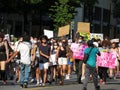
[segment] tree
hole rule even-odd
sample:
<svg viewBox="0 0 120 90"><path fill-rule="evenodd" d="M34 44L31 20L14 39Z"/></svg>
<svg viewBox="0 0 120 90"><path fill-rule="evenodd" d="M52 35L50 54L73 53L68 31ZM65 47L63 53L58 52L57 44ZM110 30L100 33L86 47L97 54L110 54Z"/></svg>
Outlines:
<svg viewBox="0 0 120 90"><path fill-rule="evenodd" d="M80 6L80 0L56 0L53 6L51 6L50 11L51 11L50 14L52 21L53 19L55 30L58 30L59 27L66 25L71 23L71 22L74 18L76 12L75 11L75 6Z"/></svg>

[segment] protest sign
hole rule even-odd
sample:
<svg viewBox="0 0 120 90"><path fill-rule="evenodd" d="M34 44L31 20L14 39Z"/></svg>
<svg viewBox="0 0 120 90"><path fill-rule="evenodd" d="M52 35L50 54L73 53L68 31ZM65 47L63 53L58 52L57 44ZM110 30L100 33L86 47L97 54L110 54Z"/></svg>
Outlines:
<svg viewBox="0 0 120 90"><path fill-rule="evenodd" d="M111 39L110 41L111 43L116 42L114 43L119 43L119 39Z"/></svg>
<svg viewBox="0 0 120 90"><path fill-rule="evenodd" d="M69 34L70 26L71 25L65 25L67 26L60 27L58 31L58 37L68 35Z"/></svg>
<svg viewBox="0 0 120 90"><path fill-rule="evenodd" d="M54 34L53 36L53 31L48 30L44 29L44 35L45 35L49 38L53 38Z"/></svg>
<svg viewBox="0 0 120 90"><path fill-rule="evenodd" d="M90 23L80 22L78 22L78 30L77 31L84 33L90 33Z"/></svg>
<svg viewBox="0 0 120 90"><path fill-rule="evenodd" d="M84 56L84 50L88 47L85 45L81 44L81 45L76 43L72 43L71 45L71 49L73 52L73 57L74 59L78 59L83 60Z"/></svg>
<svg viewBox="0 0 120 90"><path fill-rule="evenodd" d="M97 66L111 68L115 68L115 64L117 57L116 58L116 53L110 52L101 52L101 55L99 56L97 56Z"/></svg>
<svg viewBox="0 0 120 90"><path fill-rule="evenodd" d="M103 41L103 34L99 33L90 33L90 39L95 38L95 39L99 39Z"/></svg>
<svg viewBox="0 0 120 90"><path fill-rule="evenodd" d="M8 40L9 43L10 41L10 35L9 34L5 34L5 35L4 39Z"/></svg>

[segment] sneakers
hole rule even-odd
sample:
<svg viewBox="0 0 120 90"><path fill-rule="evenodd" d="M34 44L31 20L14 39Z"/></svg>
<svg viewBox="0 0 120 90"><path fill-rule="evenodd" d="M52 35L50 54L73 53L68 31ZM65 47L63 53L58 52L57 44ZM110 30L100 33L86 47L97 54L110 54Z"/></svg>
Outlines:
<svg viewBox="0 0 120 90"><path fill-rule="evenodd" d="M103 85L107 83L101 79L100 80L100 84L104 84Z"/></svg>
<svg viewBox="0 0 120 90"><path fill-rule="evenodd" d="M45 87L45 83L42 83L42 87Z"/></svg>
<svg viewBox="0 0 120 90"><path fill-rule="evenodd" d="M20 84L20 88L23 88L23 84Z"/></svg>
<svg viewBox="0 0 120 90"><path fill-rule="evenodd" d="M81 77L81 82L84 82L85 78L85 76Z"/></svg>
<svg viewBox="0 0 120 90"><path fill-rule="evenodd" d="M27 88L28 84L29 83L25 82L24 81L23 88Z"/></svg>
<svg viewBox="0 0 120 90"><path fill-rule="evenodd" d="M28 84L27 82L22 83L24 84L20 84L20 88L27 88Z"/></svg>
<svg viewBox="0 0 120 90"><path fill-rule="evenodd" d="M101 80L100 78L100 84L104 83L103 82L102 78Z"/></svg>
<svg viewBox="0 0 120 90"><path fill-rule="evenodd" d="M42 86L42 83L38 84L41 86Z"/></svg>
<svg viewBox="0 0 120 90"><path fill-rule="evenodd" d="M40 80L39 83L40 86L42 86L42 80Z"/></svg>
<svg viewBox="0 0 120 90"><path fill-rule="evenodd" d="M70 78L70 75L67 74L65 78L67 80L71 79Z"/></svg>
<svg viewBox="0 0 120 90"><path fill-rule="evenodd" d="M59 85L63 85L64 84L63 81L59 81Z"/></svg>
<svg viewBox="0 0 120 90"><path fill-rule="evenodd" d="M32 78L30 82L32 83L36 80L33 79Z"/></svg>
<svg viewBox="0 0 120 90"><path fill-rule="evenodd" d="M36 86L39 86L40 83L38 82L37 81Z"/></svg>

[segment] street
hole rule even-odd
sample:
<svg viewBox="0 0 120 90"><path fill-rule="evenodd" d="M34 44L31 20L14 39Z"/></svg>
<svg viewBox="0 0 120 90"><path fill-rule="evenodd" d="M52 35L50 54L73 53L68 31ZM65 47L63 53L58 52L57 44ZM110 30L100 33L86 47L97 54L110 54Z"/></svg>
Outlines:
<svg viewBox="0 0 120 90"><path fill-rule="evenodd" d="M53 85L49 85L47 82L46 87L36 86L35 84L37 83L29 83L28 88L19 88L21 87L17 84L15 84L14 86L13 81L7 81L7 85L1 85L1 80L0 83L0 90L82 90L82 84L78 84L76 81L76 76L77 75L73 74L72 73L71 78L70 80L65 80L65 81L64 85L60 86L61 85L57 85L54 83L51 84ZM99 85L101 86L101 90L120 90L120 79L112 80L114 79L108 79L106 83L106 85ZM94 90L94 84L91 82L89 82L88 85L88 90Z"/></svg>

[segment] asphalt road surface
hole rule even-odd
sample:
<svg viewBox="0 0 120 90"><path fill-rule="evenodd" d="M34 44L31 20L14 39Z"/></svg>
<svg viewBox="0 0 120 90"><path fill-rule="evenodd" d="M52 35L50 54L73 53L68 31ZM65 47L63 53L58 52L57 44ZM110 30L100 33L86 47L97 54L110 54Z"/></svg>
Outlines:
<svg viewBox="0 0 120 90"><path fill-rule="evenodd" d="M76 80L76 75L74 74L72 74L70 80L65 80L64 86L63 84L62 86L54 83L53 82L50 86L47 82L46 87L36 86L35 84L37 83L29 83L28 88L22 88L18 85L20 84L13 84L13 81L8 80L7 83L7 85L2 85L2 83L1 85L2 81L0 81L0 90L82 90L82 84L79 84L76 82L77 78ZM120 90L120 79L115 79L117 80L112 79L108 79L106 84L104 85L100 85L101 89L102 90ZM88 90L96 90L94 88L94 84L91 82L89 82L88 85Z"/></svg>

